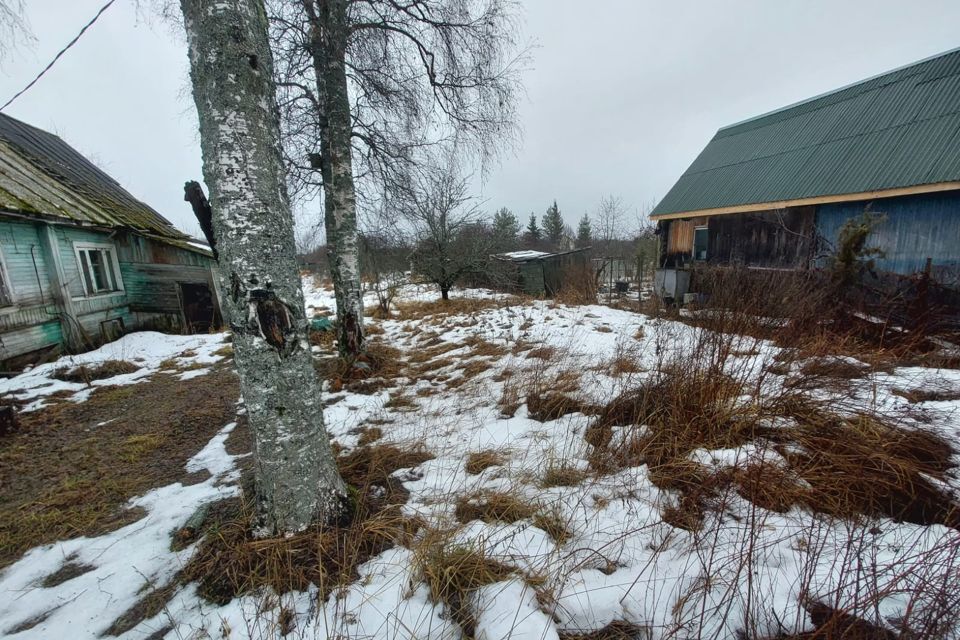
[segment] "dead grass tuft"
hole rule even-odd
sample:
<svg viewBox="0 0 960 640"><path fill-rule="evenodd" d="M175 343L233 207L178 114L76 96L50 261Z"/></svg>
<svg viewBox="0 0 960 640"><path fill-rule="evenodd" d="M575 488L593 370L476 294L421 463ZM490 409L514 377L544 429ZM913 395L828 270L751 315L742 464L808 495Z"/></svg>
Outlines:
<svg viewBox="0 0 960 640"><path fill-rule="evenodd" d="M505 580L516 574L516 570L486 555L483 547L472 545L451 545L444 538L446 534L442 533L427 537L417 548L417 567L427 585L434 602L442 603L449 609L451 617L459 624L466 638L474 637L476 623L470 605L470 595L481 587Z"/></svg>
<svg viewBox="0 0 960 640"><path fill-rule="evenodd" d="M132 362L121 360L108 360L95 365L83 364L59 368L50 373L50 377L66 382L89 384L94 381L110 378L115 376L134 373L141 368Z"/></svg>
<svg viewBox="0 0 960 640"><path fill-rule="evenodd" d="M903 398L912 403L952 401L960 400L960 389L894 389L893 393Z"/></svg>
<svg viewBox="0 0 960 640"><path fill-rule="evenodd" d="M735 380L717 371L681 371L667 370L633 390L624 393L602 408L598 418L586 433L587 441L595 447L591 462L595 469L605 472L645 464L655 467L677 458L684 458L696 448L714 449L735 447L751 440L757 434L753 407L740 401L744 390ZM630 429L626 442L610 447L613 426L646 427Z"/></svg>
<svg viewBox="0 0 960 640"><path fill-rule="evenodd" d="M57 586L91 571L95 569L93 565L77 562L73 558L68 558L66 562L55 572L46 576L39 585L44 588L49 588Z"/></svg>
<svg viewBox="0 0 960 640"><path fill-rule="evenodd" d="M479 474L488 468L501 465L505 463L507 458L504 453L498 450L490 449L472 453L468 455L465 465L465 469L468 474L475 475Z"/></svg>
<svg viewBox="0 0 960 640"><path fill-rule="evenodd" d="M592 414L598 412L598 407L589 403L585 403L565 393L553 392L538 393L534 391L527 395L526 402L530 418L543 422L550 421L572 413Z"/></svg>
<svg viewBox="0 0 960 640"><path fill-rule="evenodd" d="M346 359L335 356L315 359L314 366L319 376L323 379L329 380L331 391L336 393L344 389L357 393L371 394L390 385L395 379L403 375L403 364L400 350L376 340L371 340L366 343L366 351L355 359Z"/></svg>
<svg viewBox="0 0 960 640"><path fill-rule="evenodd" d="M841 417L821 408L813 407L793 415L799 425L789 436L798 447L780 449L792 469L810 488L800 496L808 508L839 517L882 516L923 525L942 524L956 528L960 526L960 506L931 479L942 480L946 471L952 468L953 448L937 435L914 428L902 428L869 414Z"/></svg>
<svg viewBox="0 0 960 640"><path fill-rule="evenodd" d="M582 631L566 630L558 632L560 640L633 640L646 637L649 631L645 628L626 621L613 621L601 629L592 631Z"/></svg>
<svg viewBox="0 0 960 640"><path fill-rule="evenodd" d="M542 346L529 350L526 356L527 359L539 359L548 361L554 359L558 351L554 347L548 346Z"/></svg>
<svg viewBox="0 0 960 640"><path fill-rule="evenodd" d="M475 494L465 495L458 498L455 509L455 517L461 522L465 523L475 520L480 520L486 522L500 522L511 523L530 518L537 512L537 508L514 494L499 492L481 492Z"/></svg>
<svg viewBox="0 0 960 640"><path fill-rule="evenodd" d="M201 597L221 605L240 595L267 586L280 594L293 590L303 590L312 584L320 588L322 600L336 587L357 578L357 566L396 544L410 545L421 523L402 515L400 507L409 496L400 482L389 476L399 469L417 466L433 456L419 448L402 449L394 445L383 444L358 448L337 459L341 474L355 491L353 511L342 522L328 526L316 526L292 536L265 539L253 537L254 511L251 504L241 499L226 500L207 518L202 539L196 552L178 578L181 583L198 582Z"/></svg>
<svg viewBox="0 0 960 640"><path fill-rule="evenodd" d="M587 473L581 469L561 463L561 464L550 464L542 476L540 484L542 488L559 487L571 487L579 485L587 476Z"/></svg>

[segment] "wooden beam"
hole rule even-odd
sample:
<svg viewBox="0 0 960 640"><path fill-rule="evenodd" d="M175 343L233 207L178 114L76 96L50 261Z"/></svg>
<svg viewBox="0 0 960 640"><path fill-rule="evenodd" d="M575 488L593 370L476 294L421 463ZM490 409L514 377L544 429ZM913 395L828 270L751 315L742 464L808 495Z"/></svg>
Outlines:
<svg viewBox="0 0 960 640"><path fill-rule="evenodd" d="M75 353L82 351L84 346L84 340L64 271L54 227L50 224L41 222L39 226L39 232L41 251L48 273L55 304L59 312L62 333L65 344L69 351Z"/></svg>
<svg viewBox="0 0 960 640"><path fill-rule="evenodd" d="M960 190L960 182L938 183L856 193L831 195L787 200L702 209L649 216L653 220L666 220L686 218L697 216L710 216L774 210L792 207L878 199L955 190Z"/></svg>

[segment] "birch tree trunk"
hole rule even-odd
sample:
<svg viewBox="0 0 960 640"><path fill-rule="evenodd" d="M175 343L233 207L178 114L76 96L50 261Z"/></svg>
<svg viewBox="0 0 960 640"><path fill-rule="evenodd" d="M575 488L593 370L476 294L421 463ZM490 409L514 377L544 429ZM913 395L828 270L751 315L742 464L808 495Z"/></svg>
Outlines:
<svg viewBox="0 0 960 640"><path fill-rule="evenodd" d="M300 278L296 263L292 218L283 173L271 55L267 37L267 19L261 0L181 0L189 48L193 93L199 116L204 178L210 190L214 234L219 252L218 275L224 313L233 331L235 361L254 439L255 477L260 535L286 534L302 530L313 522L339 516L348 492L339 475L323 423L320 387L312 366Z"/></svg>
<svg viewBox="0 0 960 640"><path fill-rule="evenodd" d="M345 60L349 27L347 19L347 0L327 0L314 4L314 0L304 0L304 6L310 22L310 43L320 105L322 112L320 119L320 168L324 186L325 223L330 269L337 303L338 343L341 356L352 358L362 353L364 348L362 288L360 274L355 188L353 175L351 106L348 91Z"/></svg>

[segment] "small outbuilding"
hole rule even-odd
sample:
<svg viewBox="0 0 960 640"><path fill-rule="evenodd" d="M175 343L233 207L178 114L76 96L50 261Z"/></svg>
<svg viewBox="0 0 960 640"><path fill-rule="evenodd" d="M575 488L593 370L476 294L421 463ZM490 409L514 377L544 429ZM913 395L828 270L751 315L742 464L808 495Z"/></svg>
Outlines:
<svg viewBox="0 0 960 640"><path fill-rule="evenodd" d="M736 264L754 268L801 269L826 265L837 247L840 231L849 220L868 215L873 219L867 245L879 251L874 258L876 270L907 277L922 271L942 286L960 288L960 48L751 119L720 129L650 215L658 223L661 268L683 269L696 264Z"/></svg>
<svg viewBox="0 0 960 640"><path fill-rule="evenodd" d="M7 371L57 351L83 351L135 329L154 329L181 332L205 331L220 323L211 251L206 245L181 232L152 208L132 196L117 182L57 136L0 113L0 360Z"/></svg>
<svg viewBox="0 0 960 640"><path fill-rule="evenodd" d="M587 247L573 250L554 253L532 250L521 250L494 255L493 259L502 266L500 279L504 280L503 285L506 289L540 297L544 296L555 297L565 286L570 286L586 277L591 282Z"/></svg>

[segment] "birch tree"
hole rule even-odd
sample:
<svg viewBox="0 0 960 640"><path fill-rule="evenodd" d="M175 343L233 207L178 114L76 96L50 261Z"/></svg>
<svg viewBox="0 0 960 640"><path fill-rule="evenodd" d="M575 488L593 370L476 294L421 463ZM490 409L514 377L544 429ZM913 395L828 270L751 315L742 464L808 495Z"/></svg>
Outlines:
<svg viewBox="0 0 960 640"><path fill-rule="evenodd" d="M514 3L506 0L269 0L273 27L273 43L277 54L285 153L295 192L307 198L322 191L332 276L336 296L341 356L354 356L363 349L362 305L357 240L358 207L367 203L370 210L382 209L381 199L410 183L411 170L424 150L437 145L455 144L462 156L477 157L485 163L516 137L516 97L523 54L515 55Z"/></svg>
<svg viewBox="0 0 960 640"><path fill-rule="evenodd" d="M217 270L223 311L233 331L234 357L254 441L255 481L260 535L296 533L314 522L338 516L346 502L347 490L339 475L324 426L320 387L312 366L301 285L296 263L293 224L279 145L279 127L266 16L261 0L180 0L188 42L193 93L199 117L204 178L209 188L213 231L219 255Z"/></svg>

